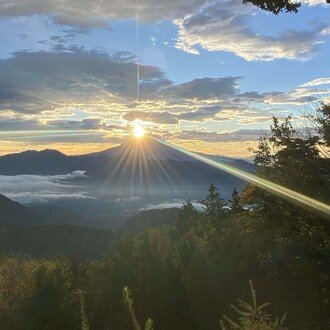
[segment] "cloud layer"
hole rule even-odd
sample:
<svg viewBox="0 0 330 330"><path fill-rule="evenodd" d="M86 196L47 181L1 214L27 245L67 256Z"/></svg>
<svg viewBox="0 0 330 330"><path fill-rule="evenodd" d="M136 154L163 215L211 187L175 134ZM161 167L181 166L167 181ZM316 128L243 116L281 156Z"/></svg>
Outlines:
<svg viewBox="0 0 330 330"><path fill-rule="evenodd" d="M0 0L0 15L7 17L11 17L31 15L37 14L50 15L60 24L79 27L106 27L108 19L124 19L135 18L138 13L140 20L148 22L156 21L178 17L190 12L208 2L207 0L139 0L137 3L136 0L128 0L120 1L116 0L110 1L105 0L91 1L86 0L78 2L74 0L57 1L45 0L41 2L37 0L17 0L13 2L9 2L6 0Z"/></svg>
<svg viewBox="0 0 330 330"><path fill-rule="evenodd" d="M78 170L71 173L60 175L49 175L45 176L39 175L22 175L8 176L0 175L0 180L1 184L0 193L16 201L27 204L32 203L41 203L55 201L61 199L70 199L93 198L82 192L82 188L72 183L86 178L85 171Z"/></svg>
<svg viewBox="0 0 330 330"><path fill-rule="evenodd" d="M12 57L0 60L0 136L3 141L30 142L40 146L55 143L88 144L107 143L112 145L120 142L124 134L130 131L130 123L139 120L147 124L152 132L170 140L188 140L215 143L219 141L238 142L256 140L256 130L238 129L238 125L257 125L268 122L274 113L281 118L288 113L287 106L302 105L318 99L320 93L329 97L329 77L317 78L288 91L256 92L258 91L240 91L241 76L231 76L214 78L206 77L176 84L170 81L159 67L137 64L134 54L120 52L109 54L72 45L61 51L37 52L22 51L14 53ZM137 100L137 67L140 72L139 90L140 94ZM198 126L205 123L215 128L214 123L221 129L209 128ZM231 123L231 129L224 129L221 123Z"/></svg>
<svg viewBox="0 0 330 330"><path fill-rule="evenodd" d="M276 36L264 35L260 34L252 28L249 22L256 9L250 6L243 8L240 2L233 0L234 1L220 2L205 7L201 10L175 21L179 29L179 35L176 47L193 54L200 54L197 45L209 51L223 51L232 53L249 61L269 61L279 59L306 60L312 57L319 48L323 40L327 30L325 25L321 25L310 29L298 30L289 29L283 31Z"/></svg>

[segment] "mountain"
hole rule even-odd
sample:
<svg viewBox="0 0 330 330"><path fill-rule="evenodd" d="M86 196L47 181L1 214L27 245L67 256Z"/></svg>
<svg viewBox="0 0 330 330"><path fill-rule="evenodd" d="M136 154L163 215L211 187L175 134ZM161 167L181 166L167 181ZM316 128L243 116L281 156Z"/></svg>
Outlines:
<svg viewBox="0 0 330 330"><path fill-rule="evenodd" d="M164 225L175 225L179 213L179 209L175 208L171 208L169 209L158 209L141 211L140 213L132 217L117 230L117 233L121 235L134 235L147 229L148 228L152 228Z"/></svg>
<svg viewBox="0 0 330 330"><path fill-rule="evenodd" d="M115 240L122 235L134 235L150 227L157 227L165 224L174 225L177 219L178 209L150 210L141 212L127 221L115 234L112 230L87 228L81 225L91 226L91 223L87 221L81 216L72 211L54 206L42 207L26 207L0 194L0 253L9 254L17 254L30 255L34 257L53 257L59 254L63 254L69 257L76 256L80 258L100 258L102 251L109 251L112 247Z"/></svg>
<svg viewBox="0 0 330 330"><path fill-rule="evenodd" d="M224 194L228 195L233 187L239 188L243 185L243 181L225 172L215 168L183 153L179 150L150 137L145 137L142 139L128 138L119 146L99 152L82 155L68 156L55 150L29 151L0 157L0 175L13 175L26 174L45 175L66 174L78 170L85 170L87 176L85 183L96 195L111 192L147 192L172 191L199 192L212 182L221 186ZM254 170L253 165L243 160L234 159L225 163L250 172Z"/></svg>
<svg viewBox="0 0 330 330"><path fill-rule="evenodd" d="M0 253L9 254L31 255L33 257L53 257L62 254L69 257L88 258L100 258L103 251L109 251L112 247L116 236L111 230L102 230L86 228L78 226L38 226L28 227L16 226L0 225Z"/></svg>
<svg viewBox="0 0 330 330"><path fill-rule="evenodd" d="M70 158L66 155L56 150L46 149L45 150L39 151L30 150L19 153L12 154L6 155L0 157L0 175L34 174L38 174L43 175L50 174L61 173L61 167L66 166Z"/></svg>
<svg viewBox="0 0 330 330"><path fill-rule="evenodd" d="M31 209L11 200L3 195L0 194L0 224L25 225L31 225L38 224L42 219Z"/></svg>
<svg viewBox="0 0 330 330"><path fill-rule="evenodd" d="M104 230L87 228L79 226L82 222L82 217L69 210L53 207L31 208L23 206L0 194L0 253L15 254L27 254L36 257L50 257L55 256L61 253L67 256L77 255L82 258L99 258L102 251L106 251L110 249L116 236L111 230ZM69 223L76 225L63 225Z"/></svg>
<svg viewBox="0 0 330 330"><path fill-rule="evenodd" d="M117 222L114 219L108 218L86 217L66 208L55 206L54 205L46 206L30 207L24 206L0 194L0 224L9 225L27 226L50 225L67 225L82 226L90 228L112 228L112 222Z"/></svg>
<svg viewBox="0 0 330 330"><path fill-rule="evenodd" d="M145 230L150 227L155 227L163 225L174 225L177 219L178 209L149 210L143 211L129 219L115 234L112 230L87 228L80 225L85 224L90 225L90 223L83 222L81 216L69 210L52 206L48 207L26 207L19 204L0 194L0 253L7 254L12 254L29 255L33 257L52 257L62 254L68 257L76 257L82 259L90 258L95 259L100 258L103 252L111 250L116 239L124 235L134 235ZM73 223L69 226L67 223Z"/></svg>

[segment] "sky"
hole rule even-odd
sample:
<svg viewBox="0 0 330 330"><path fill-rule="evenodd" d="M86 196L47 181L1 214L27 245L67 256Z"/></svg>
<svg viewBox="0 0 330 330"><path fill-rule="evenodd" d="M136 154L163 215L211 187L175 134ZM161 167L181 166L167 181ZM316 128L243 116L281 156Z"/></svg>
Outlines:
<svg viewBox="0 0 330 330"><path fill-rule="evenodd" d="M174 0L134 0L106 1L69 0L57 1L22 0L12 1L0 0L0 155L32 149L39 150L47 148L57 149L67 154L79 154L106 149L120 143L129 134L134 123L139 122L147 131L160 137L171 143L194 151L236 157L251 157L250 147L255 147L259 136L268 132L272 115L282 119L291 114L297 125L304 125L304 112L316 107L320 100L327 102L330 98L330 6L322 0L305 0L297 13L282 13L274 15L240 1Z"/></svg>

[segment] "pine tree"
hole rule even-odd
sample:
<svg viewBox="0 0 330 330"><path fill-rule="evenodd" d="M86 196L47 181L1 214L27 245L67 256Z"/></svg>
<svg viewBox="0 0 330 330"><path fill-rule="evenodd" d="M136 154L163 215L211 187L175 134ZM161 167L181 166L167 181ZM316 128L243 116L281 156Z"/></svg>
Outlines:
<svg viewBox="0 0 330 330"><path fill-rule="evenodd" d="M127 308L133 324L133 329L136 330L142 330L142 328L136 316L134 304L134 300L133 300L131 292L127 286L123 288L122 293L123 297L123 301ZM153 330L154 328L154 323L152 319L148 318L145 323L143 330Z"/></svg>
<svg viewBox="0 0 330 330"><path fill-rule="evenodd" d="M240 199L239 194L236 188L234 188L232 193L231 198L230 205L232 213L240 213L242 210L242 208L240 204Z"/></svg>
<svg viewBox="0 0 330 330"><path fill-rule="evenodd" d="M219 191L213 183L212 182L208 190L208 194L205 199L201 201L201 204L203 204L207 215L213 220L217 219L219 216L225 213L224 208L227 204L225 200L221 198Z"/></svg>
<svg viewBox="0 0 330 330"><path fill-rule="evenodd" d="M252 303L248 303L238 298L238 306L232 305L231 307L240 315L237 321L232 320L224 315L222 320L220 322L220 326L221 330L235 329L242 330L250 330L254 329L263 330L287 330L288 328L284 326L284 324L286 317L285 313L281 318L277 317L275 318L270 314L265 311L265 308L269 307L271 303L265 303L261 305L257 304L256 292L253 286L252 281L249 281Z"/></svg>
<svg viewBox="0 0 330 330"><path fill-rule="evenodd" d="M182 206L180 210L179 216L178 218L177 225L176 225L179 232L184 233L189 229L190 225L194 220L198 214L197 210L195 208L192 204L190 200L188 199Z"/></svg>

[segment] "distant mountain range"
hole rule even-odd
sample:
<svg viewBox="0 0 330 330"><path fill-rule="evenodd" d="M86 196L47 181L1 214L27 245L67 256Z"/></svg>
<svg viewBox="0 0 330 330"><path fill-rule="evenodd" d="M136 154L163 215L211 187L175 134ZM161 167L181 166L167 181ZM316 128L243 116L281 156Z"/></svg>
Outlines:
<svg viewBox="0 0 330 330"><path fill-rule="evenodd" d="M69 156L55 150L48 149L41 151L27 151L15 154L0 156L0 175L19 175L23 174L46 175L64 174L79 170L86 171L88 186L98 187L98 190L103 192L109 190L116 191L128 189L132 192L138 190L148 191L160 189L177 190L183 189L187 191L201 187L205 188L212 182L220 185L226 194L234 187L240 188L243 184L242 180L193 158L172 147L164 144L152 138L146 137L140 140L128 138L122 145L99 152L82 155ZM234 167L250 172L254 172L254 165L244 160L227 158L211 155L203 155L217 161L222 161Z"/></svg>
<svg viewBox="0 0 330 330"><path fill-rule="evenodd" d="M77 225L89 227L93 227L88 220L84 217L68 209L55 206L33 207L26 207L0 194L0 224L5 224L25 226L50 225Z"/></svg>
<svg viewBox="0 0 330 330"><path fill-rule="evenodd" d="M118 234L123 235L134 235L138 233L143 231L148 228L152 228L164 225L175 225L178 219L179 209L177 208L171 208L167 209L160 209L162 210L157 209L141 211L140 213L136 215L131 218L120 227L117 231Z"/></svg>
<svg viewBox="0 0 330 330"><path fill-rule="evenodd" d="M124 235L134 235L150 227L157 227L165 224L174 225L177 220L178 209L155 210L143 211L130 219L116 232L110 230L87 228L92 226L86 219L71 211L65 209L54 207L36 208L30 207L26 207L0 194L0 253L11 254L19 254L30 255L34 257L53 257L60 253L70 257L76 257L80 259L101 257L101 253L111 249L115 240Z"/></svg>

